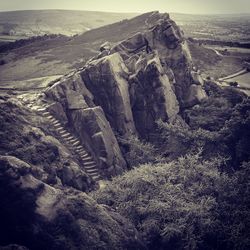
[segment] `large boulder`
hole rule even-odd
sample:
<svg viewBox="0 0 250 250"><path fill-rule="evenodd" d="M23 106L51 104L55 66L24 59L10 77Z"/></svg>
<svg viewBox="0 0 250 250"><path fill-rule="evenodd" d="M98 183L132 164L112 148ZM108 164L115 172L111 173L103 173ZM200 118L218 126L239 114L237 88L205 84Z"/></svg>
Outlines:
<svg viewBox="0 0 250 250"><path fill-rule="evenodd" d="M71 117L72 124L79 137L93 157L99 168L101 176L111 178L109 177L113 176L120 174L126 170L126 163L122 156L120 149L115 136L110 125L107 121L104 113L101 107L97 105L97 107L75 110L70 113Z"/></svg>
<svg viewBox="0 0 250 250"><path fill-rule="evenodd" d="M82 78L90 92L94 95L94 101L96 105L100 105L103 109L107 118L110 123L112 128L121 135L130 135L136 133L132 114L131 110L128 81L128 70L124 63L123 59L121 57L117 52L113 54L97 60L91 61L91 63L87 64L83 71L81 73Z"/></svg>
<svg viewBox="0 0 250 250"><path fill-rule="evenodd" d="M140 135L145 138L149 138L150 134L154 133L156 126L156 122L160 119L164 121L173 122L175 119L179 111L179 105L177 99L173 90L170 83L169 79L165 73L160 61L159 54L157 52L149 54L146 54L138 59L136 63L136 73L130 77L130 88L132 108L136 127Z"/></svg>
<svg viewBox="0 0 250 250"><path fill-rule="evenodd" d="M121 136L125 139L132 135L137 135L145 139L150 139L151 135L155 133L156 123L159 119L171 123L175 120L180 110L200 102L206 95L202 88L202 80L198 73L193 71L193 65L188 45L185 40L182 32L175 22L170 19L169 15L153 12L145 16L141 30L137 29L131 36L107 49L103 49L102 53L88 61L78 72L70 75L46 91L47 96L58 102L62 105L67 116L69 127L72 127L98 164L103 173L108 176L126 169L115 136Z"/></svg>

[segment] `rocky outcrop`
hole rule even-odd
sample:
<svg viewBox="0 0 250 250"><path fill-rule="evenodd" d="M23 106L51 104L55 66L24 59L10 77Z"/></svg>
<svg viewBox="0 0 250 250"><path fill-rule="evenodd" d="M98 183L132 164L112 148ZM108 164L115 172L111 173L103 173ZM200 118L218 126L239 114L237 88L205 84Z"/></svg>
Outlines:
<svg viewBox="0 0 250 250"><path fill-rule="evenodd" d="M128 70L123 61L121 57L117 52L111 55L101 58L102 59L92 61L82 70L81 75L83 80L87 87L94 96L93 100L96 105L100 105L103 109L107 118L109 121L113 129L121 135L127 135L136 133L132 114L131 109L129 92L128 77Z"/></svg>
<svg viewBox="0 0 250 250"><path fill-rule="evenodd" d="M142 55L140 57L136 63L136 73L130 77L129 81L130 85L131 101L134 118L137 130L142 137L149 139L150 134L155 132L156 126L156 121L160 119L164 121L172 122L176 117L179 111L179 105L169 79L161 65L159 56L157 52L154 53Z"/></svg>
<svg viewBox="0 0 250 250"><path fill-rule="evenodd" d="M112 48L110 53L114 53L119 52L124 60L131 62L130 58L135 58L135 54L140 54L143 50L149 53L153 50L157 51L159 55L161 64L172 83L174 85L175 93L181 107L185 107L188 96L187 93L191 85L198 83L193 81L191 72L192 66L192 60L188 46L180 29L173 20L171 20L167 14L160 14L154 11L151 16L146 20L147 28L134 35L130 38L116 45ZM131 69L131 64L129 68Z"/></svg>
<svg viewBox="0 0 250 250"><path fill-rule="evenodd" d="M44 94L56 103L56 105L62 105L63 109L62 117L65 112L66 114L65 126L77 136L96 162L101 174L104 178L108 178L112 176L123 172L126 168L126 164L124 160L110 124L107 120L102 108L100 106L96 106L94 102L95 98L92 94L86 87L79 73L74 75L67 77L61 82L48 89ZM53 102L48 108L52 113L55 105Z"/></svg>
<svg viewBox="0 0 250 250"><path fill-rule="evenodd" d="M94 200L84 193L70 189L61 189L53 187L41 181L32 174L32 167L28 164L14 157L8 156L0 156L0 197L1 201L0 214L1 223L0 226L0 245L5 246L5 245L16 244L24 246L30 249L44 250L45 249L60 249L64 250L73 249L144 249L143 245L140 240L140 237L132 224L114 211L97 204Z"/></svg>
<svg viewBox="0 0 250 250"><path fill-rule="evenodd" d="M161 120L171 123L175 120L180 110L200 102L207 96L202 87L202 80L198 73L193 70L192 60L188 46L180 29L169 17L169 15L152 12L145 20L141 31L131 35L131 37L116 44L104 43L101 47L101 53L87 62L79 71L67 76L46 91L46 95L57 104L50 105L49 109L57 115L61 113L61 120L65 120L66 127L71 128L92 155L104 176L108 177L120 173L126 169L126 165L121 154L115 135L127 138L132 135L137 135L142 138L149 140L155 131L157 121Z"/></svg>

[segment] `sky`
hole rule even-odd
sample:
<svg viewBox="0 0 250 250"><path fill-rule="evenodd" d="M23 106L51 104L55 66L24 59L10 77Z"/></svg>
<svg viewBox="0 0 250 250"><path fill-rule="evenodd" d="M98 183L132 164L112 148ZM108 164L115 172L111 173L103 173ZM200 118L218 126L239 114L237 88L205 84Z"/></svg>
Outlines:
<svg viewBox="0 0 250 250"><path fill-rule="evenodd" d="M250 0L0 0L0 11L24 10L37 9L59 9L82 10L100 11L117 12L137 12L139 13L157 10L161 12L173 12L193 14L220 14L243 13L250 13Z"/></svg>

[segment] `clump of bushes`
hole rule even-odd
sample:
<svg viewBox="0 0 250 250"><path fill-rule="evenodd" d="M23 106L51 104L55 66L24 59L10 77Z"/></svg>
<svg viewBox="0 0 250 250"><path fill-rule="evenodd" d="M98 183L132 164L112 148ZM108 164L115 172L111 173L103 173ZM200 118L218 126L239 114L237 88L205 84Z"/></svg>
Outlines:
<svg viewBox="0 0 250 250"><path fill-rule="evenodd" d="M169 163L162 163L154 165L150 164L143 165L126 173L122 176L116 178L106 186L106 188L93 193L93 197L100 203L110 205L114 208L121 214L132 221L143 237L149 249L247 249L250 247L248 235L250 223L250 213L245 206L250 202L250 198L248 186L250 181L244 174L246 170L241 170L237 175L231 177L227 174L220 172L218 166L222 164L222 160L218 158L208 161L201 160L201 154L194 154L192 155L187 155ZM243 183L241 178L244 178Z"/></svg>
<svg viewBox="0 0 250 250"><path fill-rule="evenodd" d="M148 142L139 139L139 138L135 136L131 136L125 139L118 137L118 140L122 146L125 150L124 156L128 163L130 167L135 167L141 164L150 163L155 163L159 162L163 160L159 151L155 146Z"/></svg>

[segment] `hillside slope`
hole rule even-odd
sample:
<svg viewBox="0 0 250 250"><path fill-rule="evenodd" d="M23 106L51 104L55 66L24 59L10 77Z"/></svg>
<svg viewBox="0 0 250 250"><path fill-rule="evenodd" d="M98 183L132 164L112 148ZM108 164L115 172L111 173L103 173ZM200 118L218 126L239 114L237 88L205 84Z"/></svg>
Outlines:
<svg viewBox="0 0 250 250"><path fill-rule="evenodd" d="M137 14L131 13L114 13L102 12L88 11L66 10L26 10L22 11L18 11L0 12L0 35L4 35L27 37L48 34L58 34L69 35L69 36L85 32L85 31L102 26L135 16Z"/></svg>
<svg viewBox="0 0 250 250"><path fill-rule="evenodd" d="M6 49L1 51L1 59L4 60L5 64L0 66L0 83L17 80L25 80L40 77L63 74L79 67L83 66L86 61L95 55L99 53L99 48L101 44L107 41L114 43L128 38L137 32L146 28L145 20L153 13L147 13L137 17L119 22L86 32L84 34L70 38L62 36L54 37L44 37L40 39L34 39L27 41L20 45L17 42L17 46L10 50Z"/></svg>

